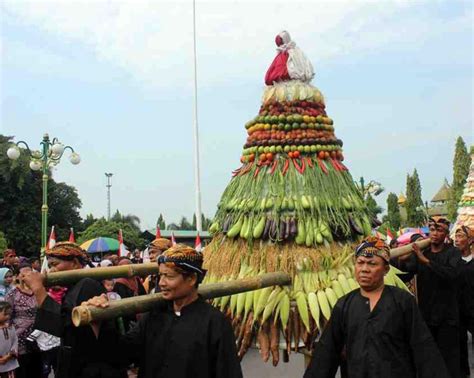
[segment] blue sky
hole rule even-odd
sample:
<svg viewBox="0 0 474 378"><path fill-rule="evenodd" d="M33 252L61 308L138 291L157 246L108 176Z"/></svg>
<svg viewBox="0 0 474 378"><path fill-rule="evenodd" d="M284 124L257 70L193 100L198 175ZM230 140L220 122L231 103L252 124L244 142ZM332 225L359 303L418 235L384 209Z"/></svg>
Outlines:
<svg viewBox="0 0 474 378"><path fill-rule="evenodd" d="M401 193L405 186L406 174L417 168L421 179L424 200L430 200L446 177L450 181L455 140L460 134L469 145L473 143L472 105L473 101L473 12L471 2L340 1L295 3L272 1L257 2L243 1L197 2L197 26L199 113L203 210L208 217L213 214L220 196L230 179L230 172L237 167L246 134L243 125L257 113L263 88L263 77L275 54L274 35L285 28L311 60L317 73L313 82L325 95L328 114L334 119L337 136L343 140L347 165L354 176L380 181L387 190L377 201L384 207L387 192ZM65 159L54 173L56 179L75 186L83 202L82 216L91 212L96 216L106 215L105 172L113 172L112 208L140 216L143 227L153 227L160 212L170 221L178 221L181 215L191 216L194 210L194 190L192 120L192 3L188 1L169 2L121 1L28 2L6 0L0 4L2 47L0 132L29 142L32 147L38 145L44 131L73 146L84 159L79 166L73 166Z"/></svg>

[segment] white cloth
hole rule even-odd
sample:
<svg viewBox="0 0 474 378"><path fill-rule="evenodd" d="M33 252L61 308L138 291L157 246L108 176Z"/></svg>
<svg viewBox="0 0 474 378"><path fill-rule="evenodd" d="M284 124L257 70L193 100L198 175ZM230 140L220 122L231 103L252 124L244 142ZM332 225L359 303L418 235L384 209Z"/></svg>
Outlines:
<svg viewBox="0 0 474 378"><path fill-rule="evenodd" d="M471 255L467 256L462 256L462 258L466 263L470 262L473 258L473 256Z"/></svg>
<svg viewBox="0 0 474 378"><path fill-rule="evenodd" d="M32 341L36 341L36 342L38 346L41 351L47 351L59 346L60 346L60 338L59 338L55 336L39 330L35 330L28 336L28 340Z"/></svg>
<svg viewBox="0 0 474 378"><path fill-rule="evenodd" d="M313 67L309 60L302 51L302 50L297 47L294 41L292 41L290 36L287 31L283 31L278 34L282 38L283 44L277 47L277 51L287 51L289 55L287 63L287 68L290 78L294 80L298 80L309 83L315 75Z"/></svg>

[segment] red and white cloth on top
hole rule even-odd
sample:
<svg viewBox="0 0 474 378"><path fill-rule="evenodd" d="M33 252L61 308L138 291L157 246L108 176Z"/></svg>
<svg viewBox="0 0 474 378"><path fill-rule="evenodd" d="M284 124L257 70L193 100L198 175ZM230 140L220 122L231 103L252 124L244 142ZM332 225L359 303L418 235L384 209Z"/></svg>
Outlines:
<svg viewBox="0 0 474 378"><path fill-rule="evenodd" d="M277 45L278 54L274 59L265 76L265 85L272 85L277 82L292 80L299 80L305 82L310 82L314 76L314 70L311 63L304 54L301 49L298 48L287 31L281 31L276 37L275 41Z"/></svg>

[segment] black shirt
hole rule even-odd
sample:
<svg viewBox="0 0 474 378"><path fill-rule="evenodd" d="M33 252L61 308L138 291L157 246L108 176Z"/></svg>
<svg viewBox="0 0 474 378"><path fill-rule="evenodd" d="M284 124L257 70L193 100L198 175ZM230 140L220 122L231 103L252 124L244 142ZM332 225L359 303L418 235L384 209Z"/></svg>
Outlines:
<svg viewBox="0 0 474 378"><path fill-rule="evenodd" d="M311 362L305 373L304 378L333 378L342 360L342 353L344 349L347 360L347 370L349 378L436 378L449 378L442 358L426 325L423 320L412 295L401 289L390 286L385 286L381 296L375 307L370 311L369 299L362 296L359 289L355 290L338 300L332 312L331 318L320 339L315 345Z"/></svg>
<svg viewBox="0 0 474 378"><path fill-rule="evenodd" d="M55 373L55 377L59 378L106 377L114 378L127 377L125 366L117 353L116 348L119 335L113 321L106 321L102 323L98 339L94 334L90 326L76 327L72 324L71 314L74 307L91 298L106 292L99 282L86 277L69 288L61 305L48 296L38 309L35 324L35 328L61 338L61 344L58 356L58 369Z"/></svg>
<svg viewBox="0 0 474 378"><path fill-rule="evenodd" d="M419 262L414 254L407 260L394 264L404 271L415 273L417 274L417 285L418 303L423 317L426 323L430 326L448 325L455 326L459 325L458 283L461 267L461 254L458 249L450 245L445 245L443 250L437 253L433 253L430 248L424 252L424 256L430 260L430 264L426 265Z"/></svg>
<svg viewBox="0 0 474 378"><path fill-rule="evenodd" d="M136 325L122 339L122 348L127 354L134 353L139 362L139 378L239 378L243 376L237 354L234 335L230 323L222 313L200 298L194 302L182 308L180 316L174 313L172 302L159 303L152 311L143 315Z"/></svg>

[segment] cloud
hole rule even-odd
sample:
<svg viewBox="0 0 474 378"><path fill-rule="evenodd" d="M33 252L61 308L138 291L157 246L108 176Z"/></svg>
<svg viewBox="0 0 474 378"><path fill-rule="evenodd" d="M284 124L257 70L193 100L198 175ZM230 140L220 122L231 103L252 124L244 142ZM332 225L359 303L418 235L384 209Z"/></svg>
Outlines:
<svg viewBox="0 0 474 378"><path fill-rule="evenodd" d="M260 81L264 71L275 54L273 42L275 34L283 28L288 29L316 66L344 57L366 53L379 48L388 49L402 45L408 45L414 48L433 36L448 31L469 27L473 15L466 11L446 20L441 12L427 12L419 2L373 2L343 1L323 2L319 1L302 3L270 1L256 2L242 1L202 2L198 1L196 6L198 55L200 85L204 85L241 78L253 71ZM21 22L31 25L66 43L79 43L92 52L97 59L126 71L138 82L152 88L164 88L190 86L192 82L192 1L165 2L159 1L106 1L40 2L3 1L4 11ZM432 28L433 20L438 20L437 28Z"/></svg>

